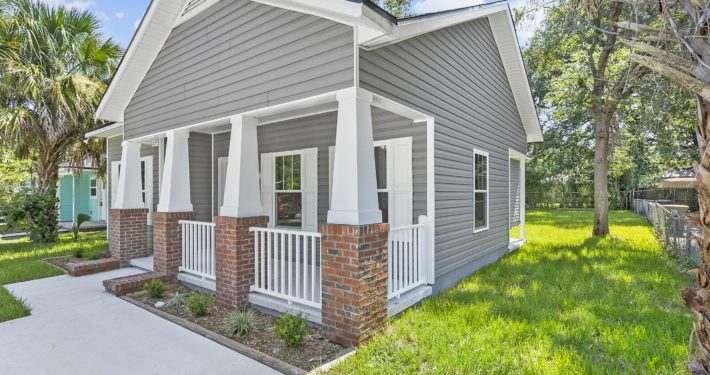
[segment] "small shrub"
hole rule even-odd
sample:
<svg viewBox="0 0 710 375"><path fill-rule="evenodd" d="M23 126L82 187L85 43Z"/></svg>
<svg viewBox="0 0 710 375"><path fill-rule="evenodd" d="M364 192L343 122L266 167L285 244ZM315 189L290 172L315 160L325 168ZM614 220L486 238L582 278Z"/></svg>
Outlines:
<svg viewBox="0 0 710 375"><path fill-rule="evenodd" d="M8 230L13 231L24 226L28 233L29 238L32 242L39 243L53 243L57 241L58 237L58 200L55 189L51 189L46 192L32 192L20 197L10 205L5 208Z"/></svg>
<svg viewBox="0 0 710 375"><path fill-rule="evenodd" d="M185 305L186 301L185 296L176 291L170 299L167 304L167 306L172 307L180 307Z"/></svg>
<svg viewBox="0 0 710 375"><path fill-rule="evenodd" d="M186 304L189 310L195 317L199 317L207 315L209 307L213 303L214 298L211 294L207 293L199 293L193 290L186 299Z"/></svg>
<svg viewBox="0 0 710 375"><path fill-rule="evenodd" d="M305 337L308 333L308 329L306 320L300 312L298 315L291 315L287 310L276 322L274 328L280 338L286 342L289 347L296 347L301 345Z"/></svg>
<svg viewBox="0 0 710 375"><path fill-rule="evenodd" d="M164 294L166 289L165 285L162 281L158 279L154 279L144 285L144 289L151 297L156 298L161 298Z"/></svg>
<svg viewBox="0 0 710 375"><path fill-rule="evenodd" d="M83 213L81 213L77 215L76 224L73 225L71 229L74 239L75 242L79 240L80 234L80 229L81 225L90 220L92 218L88 215Z"/></svg>
<svg viewBox="0 0 710 375"><path fill-rule="evenodd" d="M72 250L72 255L76 258L83 258L84 256L84 249L80 247L78 247Z"/></svg>
<svg viewBox="0 0 710 375"><path fill-rule="evenodd" d="M252 330L254 327L254 321L256 316L254 311L248 308L241 311L234 311L230 313L223 327L223 333L231 337L233 336L238 338Z"/></svg>

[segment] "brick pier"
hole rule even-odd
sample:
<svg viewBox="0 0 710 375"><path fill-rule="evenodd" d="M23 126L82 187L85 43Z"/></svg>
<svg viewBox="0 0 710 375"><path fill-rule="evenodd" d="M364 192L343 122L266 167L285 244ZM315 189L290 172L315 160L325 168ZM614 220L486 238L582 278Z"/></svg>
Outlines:
<svg viewBox="0 0 710 375"><path fill-rule="evenodd" d="M120 261L122 266L128 265L131 259L141 258L148 256L147 228L147 219L148 209L110 209L110 252L112 257Z"/></svg>
<svg viewBox="0 0 710 375"><path fill-rule="evenodd" d="M386 326L388 317L388 290L387 286L388 258L387 252L389 228L389 224L377 224L361 226L322 224L320 230L322 234L321 259L322 295L322 321L327 338L347 346L357 346L361 345Z"/></svg>
<svg viewBox="0 0 710 375"><path fill-rule="evenodd" d="M181 264L182 256L182 233L179 221L184 220L194 220L197 215L193 212L179 212L175 213L157 212L153 214L153 237L154 259L154 269L156 272L163 273L170 275L177 275Z"/></svg>
<svg viewBox="0 0 710 375"><path fill-rule="evenodd" d="M216 225L216 247L215 251L216 271L216 303L221 306L231 308L241 308L247 303L251 285L254 283L254 235L248 231L252 227L267 227L269 217L249 217L245 218L225 217L213 217Z"/></svg>

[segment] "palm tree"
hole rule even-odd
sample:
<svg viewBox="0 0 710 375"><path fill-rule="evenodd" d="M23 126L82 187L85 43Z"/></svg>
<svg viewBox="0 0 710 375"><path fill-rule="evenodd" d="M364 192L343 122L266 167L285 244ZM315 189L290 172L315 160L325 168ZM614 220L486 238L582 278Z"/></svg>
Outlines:
<svg viewBox="0 0 710 375"><path fill-rule="evenodd" d="M82 143L86 131L98 125L94 117L94 112L122 54L121 48L109 38L104 38L99 32L99 21L92 13L63 7L50 7L36 0L0 0L0 83L0 142L2 146L10 148L21 158L35 158L39 188L43 193L57 186L59 164L78 160L77 154L100 163L101 145Z"/></svg>

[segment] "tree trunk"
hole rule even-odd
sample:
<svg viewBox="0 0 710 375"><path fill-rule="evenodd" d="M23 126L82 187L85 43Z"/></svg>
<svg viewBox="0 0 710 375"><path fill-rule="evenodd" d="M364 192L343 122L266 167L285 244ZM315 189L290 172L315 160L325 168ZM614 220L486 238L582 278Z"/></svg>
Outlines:
<svg viewBox="0 0 710 375"><path fill-rule="evenodd" d="M698 271L698 282L699 290L695 291L689 288L683 290L683 297L688 308L694 312L698 318L691 336L690 347L691 362L688 368L695 374L710 374L710 156L707 149L710 144L710 103L697 95L699 120L696 131L699 150L699 163L695 164L699 205L699 215L697 219L703 236L700 253L702 263Z"/></svg>
<svg viewBox="0 0 710 375"><path fill-rule="evenodd" d="M56 188L59 176L59 163L52 155L54 150L48 149L40 150L38 168L38 180L39 190L42 192L47 192L52 188Z"/></svg>
<svg viewBox="0 0 710 375"><path fill-rule="evenodd" d="M609 116L604 114L594 115L596 128L595 135L594 181L594 209L595 215L593 233L594 236L605 236L609 234L609 203L608 198L609 142L610 120Z"/></svg>

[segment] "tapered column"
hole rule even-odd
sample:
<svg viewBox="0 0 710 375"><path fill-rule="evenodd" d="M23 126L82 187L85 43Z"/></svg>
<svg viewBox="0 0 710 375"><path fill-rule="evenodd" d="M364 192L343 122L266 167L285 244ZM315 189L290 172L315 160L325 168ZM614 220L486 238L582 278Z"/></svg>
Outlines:
<svg viewBox="0 0 710 375"><path fill-rule="evenodd" d="M189 149L188 145L189 137L189 131L167 131L167 143L163 171L163 177L160 192L160 200L157 209L158 212L193 212L193 207L191 203L189 156Z"/></svg>
<svg viewBox="0 0 710 375"><path fill-rule="evenodd" d="M331 207L328 213L328 223L334 224L357 225L364 225L382 223L382 214L379 209L377 192L371 110L372 94L355 89L339 92L338 97L338 106L337 129L334 162Z"/></svg>
<svg viewBox="0 0 710 375"><path fill-rule="evenodd" d="M223 205L220 210L220 216L227 217L251 217L260 216L264 214L261 202L259 178L259 163L257 129L257 121L249 117L238 115L231 118L232 129L230 141L230 146Z"/></svg>
<svg viewBox="0 0 710 375"><path fill-rule="evenodd" d="M140 143L125 141L122 145L122 151L121 166L116 199L110 211L110 252L113 258L119 259L122 265L127 265L131 259L144 257L148 255L147 240L147 217L148 211L143 202L141 188L141 176Z"/></svg>
<svg viewBox="0 0 710 375"><path fill-rule="evenodd" d="M112 208L119 209L145 209L142 197L141 184L141 159L140 154L141 144L136 142L124 141L122 144L121 168L119 176L117 198Z"/></svg>

